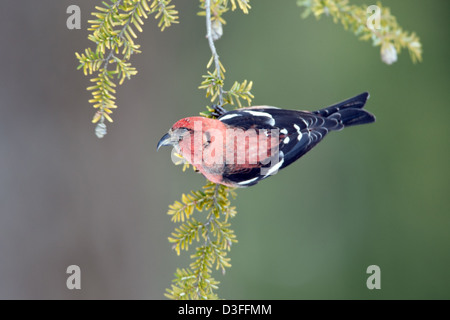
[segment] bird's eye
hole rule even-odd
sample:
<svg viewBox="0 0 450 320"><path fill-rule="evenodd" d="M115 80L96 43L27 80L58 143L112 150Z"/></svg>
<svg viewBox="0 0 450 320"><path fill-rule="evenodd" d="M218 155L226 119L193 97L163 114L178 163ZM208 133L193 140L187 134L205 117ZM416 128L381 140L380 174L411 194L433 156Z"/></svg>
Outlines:
<svg viewBox="0 0 450 320"><path fill-rule="evenodd" d="M174 131L175 136L178 138L178 142L179 141L183 140L184 137L187 132L189 132L189 129L185 128L179 128Z"/></svg>
<svg viewBox="0 0 450 320"><path fill-rule="evenodd" d="M211 135L208 131L204 133L204 140L206 145L209 145L210 144L212 140L211 137Z"/></svg>

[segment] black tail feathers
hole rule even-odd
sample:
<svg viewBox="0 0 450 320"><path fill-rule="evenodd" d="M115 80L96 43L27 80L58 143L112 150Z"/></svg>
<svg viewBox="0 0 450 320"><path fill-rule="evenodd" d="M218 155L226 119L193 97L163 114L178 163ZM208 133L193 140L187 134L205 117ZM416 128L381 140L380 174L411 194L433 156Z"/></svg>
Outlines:
<svg viewBox="0 0 450 320"><path fill-rule="evenodd" d="M316 114L321 115L321 116L338 120L345 128L350 126L371 123L375 121L375 116L369 112L363 109L366 102L369 97L369 92L364 92L364 93L344 101L314 112Z"/></svg>
<svg viewBox="0 0 450 320"><path fill-rule="evenodd" d="M346 127L371 123L375 121L375 117L370 113L366 110L353 108L349 108L338 111L328 117L330 118L334 118L338 120Z"/></svg>

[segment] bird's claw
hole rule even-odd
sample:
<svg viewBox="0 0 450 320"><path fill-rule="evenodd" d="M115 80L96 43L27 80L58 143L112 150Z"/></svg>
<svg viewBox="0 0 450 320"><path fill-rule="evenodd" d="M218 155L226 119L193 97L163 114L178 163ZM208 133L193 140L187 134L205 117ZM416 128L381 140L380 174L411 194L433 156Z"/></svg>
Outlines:
<svg viewBox="0 0 450 320"><path fill-rule="evenodd" d="M212 105L213 112L212 110L211 115L218 118L226 113L228 111L221 106L217 105Z"/></svg>

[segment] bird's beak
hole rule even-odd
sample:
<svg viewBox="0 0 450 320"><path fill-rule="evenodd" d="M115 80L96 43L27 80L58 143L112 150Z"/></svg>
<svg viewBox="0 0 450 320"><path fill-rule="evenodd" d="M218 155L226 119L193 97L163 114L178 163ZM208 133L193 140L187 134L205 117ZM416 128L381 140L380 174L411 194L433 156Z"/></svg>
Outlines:
<svg viewBox="0 0 450 320"><path fill-rule="evenodd" d="M157 145L157 149L158 151L161 146L166 146L173 145L173 142L170 134L168 133L166 133L160 140Z"/></svg>

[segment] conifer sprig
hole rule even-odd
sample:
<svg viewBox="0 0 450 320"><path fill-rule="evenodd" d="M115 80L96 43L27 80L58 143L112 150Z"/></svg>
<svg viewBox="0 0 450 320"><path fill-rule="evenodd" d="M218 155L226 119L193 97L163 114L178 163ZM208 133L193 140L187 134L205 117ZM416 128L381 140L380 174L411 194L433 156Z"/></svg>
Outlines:
<svg viewBox="0 0 450 320"><path fill-rule="evenodd" d="M221 269L223 275L226 269L231 267L230 260L227 255L233 243L237 241L229 220L236 215L235 207L231 206L230 197L234 198L236 195L233 189L225 186L209 182L199 191L193 191L188 195L183 194L180 200L169 206L169 213L173 222L182 223L168 239L178 256L182 250L187 250L195 240L199 245L190 257L193 261L187 269L177 269L171 288L167 290L166 297L173 299L218 299L215 291L218 287L219 282L212 277L212 268ZM212 71L208 70L199 88L206 90L206 97L211 97L212 102L217 101L220 106L237 103L238 107L242 107L241 99L246 101L250 105L253 96L251 92L253 82L245 80L241 83L235 82L229 91L223 89L226 71L220 61L214 42L218 40L222 34L222 24L226 23L222 15L228 11L230 2L226 0L200 0L202 11L198 15L205 16L206 20L207 39L212 55L207 65L207 70L214 66ZM236 2L244 13L248 13L249 5L247 0L231 0L232 11L237 8ZM199 222L192 216L195 210L199 212L207 212L204 222ZM207 107L207 111L199 113L206 117L212 117L213 108ZM184 164L183 171L189 166L187 162L179 161Z"/></svg>
<svg viewBox="0 0 450 320"><path fill-rule="evenodd" d="M83 69L84 75L98 74L89 80L95 84L87 88L91 93L93 98L89 101L97 111L92 119L92 123L98 123L95 131L97 136L101 139L106 133L105 119L112 123L111 113L117 108L115 94L116 83L122 84L125 79L129 79L138 72L129 61L132 55L139 52L140 45L136 44L137 32L142 32L143 21L155 12L155 18L159 19L158 26L163 30L171 25L178 22L178 13L171 4L171 0L110 0L101 2L103 6L95 6L97 11L92 13L95 18L88 21L90 25L88 39L96 44L95 51L88 47L82 54L76 53L79 64L78 69Z"/></svg>
<svg viewBox="0 0 450 320"><path fill-rule="evenodd" d="M224 275L226 268L231 267L230 260L227 255L233 243L237 242L235 234L231 229L229 219L235 216L236 211L228 198L237 196L231 188L209 182L204 186L203 190L194 192L190 195L183 194L181 201L176 201L170 208L168 214L172 216L172 221L182 223L174 231L169 239L178 255L183 251L188 251L190 245L195 241L198 245L190 257L193 261L188 269L177 269L171 289L167 289L166 297L173 299L218 299L214 292L218 287L219 282L211 277L213 268L221 270ZM200 222L192 216L194 209L200 212L207 211L204 222Z"/></svg>
<svg viewBox="0 0 450 320"><path fill-rule="evenodd" d="M381 60L387 64L391 64L397 61L397 56L403 48L408 50L413 63L422 62L422 46L419 37L413 32L411 33L403 30L399 25L395 16L392 15L390 9L377 2L376 6L379 11L379 26L368 24L368 19L372 13L368 6L351 5L348 0L297 0L297 5L304 8L304 10L301 17L305 18L312 14L318 19L323 15L332 17L334 23L341 23L346 30L350 30L363 41L372 41L373 46L380 46Z"/></svg>

